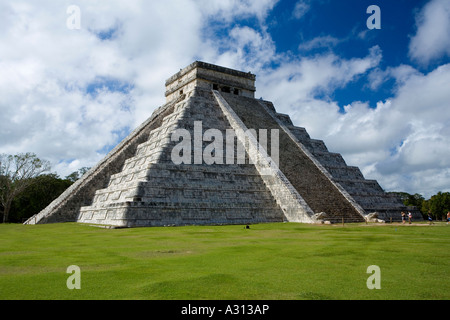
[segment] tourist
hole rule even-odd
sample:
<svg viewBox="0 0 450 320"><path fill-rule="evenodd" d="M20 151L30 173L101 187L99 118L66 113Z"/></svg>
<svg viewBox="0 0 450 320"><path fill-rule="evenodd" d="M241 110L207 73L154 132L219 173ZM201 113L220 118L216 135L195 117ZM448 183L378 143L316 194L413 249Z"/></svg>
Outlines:
<svg viewBox="0 0 450 320"><path fill-rule="evenodd" d="M412 214L413 213L409 212L408 213L409 224L413 223L412 222Z"/></svg>
<svg viewBox="0 0 450 320"><path fill-rule="evenodd" d="M406 220L406 216L405 212L401 212L402 224L405 224Z"/></svg>
<svg viewBox="0 0 450 320"><path fill-rule="evenodd" d="M449 224L450 220L450 211L448 211L447 216L447 224Z"/></svg>
<svg viewBox="0 0 450 320"><path fill-rule="evenodd" d="M430 225L433 224L432 219L431 213L429 211L428 216L428 220Z"/></svg>

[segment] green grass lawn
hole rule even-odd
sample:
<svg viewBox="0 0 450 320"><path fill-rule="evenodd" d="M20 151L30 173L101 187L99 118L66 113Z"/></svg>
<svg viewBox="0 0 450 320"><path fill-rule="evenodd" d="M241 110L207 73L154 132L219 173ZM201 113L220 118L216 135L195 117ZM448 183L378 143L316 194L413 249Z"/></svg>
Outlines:
<svg viewBox="0 0 450 320"><path fill-rule="evenodd" d="M311 225L287 223L252 225L250 230L240 226L203 226L119 229L105 229L74 223L30 226L8 224L0 226L0 299L193 299L231 299L274 300L333 299L446 300L450 298L450 225L436 223L432 226L415 224L411 225L389 224L382 226L360 224L350 225ZM66 271L70 265L78 265L81 271L81 289L69 290L65 284L70 275ZM368 289L366 283L369 276L366 269L371 265L378 265L381 271L381 289Z"/></svg>

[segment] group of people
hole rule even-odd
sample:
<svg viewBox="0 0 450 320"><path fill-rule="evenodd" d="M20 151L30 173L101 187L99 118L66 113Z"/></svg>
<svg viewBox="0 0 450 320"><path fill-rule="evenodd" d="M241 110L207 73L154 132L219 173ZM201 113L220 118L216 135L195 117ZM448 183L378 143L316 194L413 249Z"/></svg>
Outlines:
<svg viewBox="0 0 450 320"><path fill-rule="evenodd" d="M433 225L431 213L429 211L428 216L428 220L431 226L432 223ZM450 222L450 211L448 211L447 214L447 224L449 224Z"/></svg>
<svg viewBox="0 0 450 320"><path fill-rule="evenodd" d="M405 224L406 222L407 217L410 225L412 222L412 213L410 212L409 211L407 215L405 212L401 212L402 219L402 223ZM430 211L428 214L428 220L430 224L434 223L431 221L433 221ZM448 211L447 214L447 224L449 224L450 222L450 211Z"/></svg>
<svg viewBox="0 0 450 320"><path fill-rule="evenodd" d="M412 222L412 213L410 212L409 211L407 216L405 212L403 212L401 213L402 217L402 223L404 224L406 223L406 219L407 217L410 225Z"/></svg>

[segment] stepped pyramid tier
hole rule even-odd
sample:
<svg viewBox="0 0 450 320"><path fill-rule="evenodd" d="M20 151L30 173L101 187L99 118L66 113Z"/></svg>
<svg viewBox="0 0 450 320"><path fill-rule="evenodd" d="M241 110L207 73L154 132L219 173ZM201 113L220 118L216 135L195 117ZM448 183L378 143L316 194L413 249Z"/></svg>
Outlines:
<svg viewBox="0 0 450 320"><path fill-rule="evenodd" d="M166 103L160 107L140 126L111 151L108 155L41 212L27 220L25 224L75 222L123 227L179 225L244 224L288 221L292 222L315 223L323 219L333 222L363 222L369 213L377 212L380 219L399 220L406 209L397 199L384 192L376 181L365 179L357 167L348 166L339 154L329 152L323 141L311 139L304 128L294 126L288 115L278 113L271 102L255 98L255 75L197 61L180 71L166 81ZM422 219L417 213L415 218Z"/></svg>

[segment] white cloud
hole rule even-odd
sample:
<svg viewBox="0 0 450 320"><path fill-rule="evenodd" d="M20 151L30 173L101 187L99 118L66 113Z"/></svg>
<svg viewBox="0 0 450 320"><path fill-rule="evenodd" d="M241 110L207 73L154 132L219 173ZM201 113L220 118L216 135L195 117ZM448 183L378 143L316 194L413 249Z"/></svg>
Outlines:
<svg viewBox="0 0 450 320"><path fill-rule="evenodd" d="M261 93L265 97L274 101L284 108L284 112L293 111L297 108L300 108L301 103L315 101L316 95L327 98L335 89L343 87L358 77L379 64L382 54L378 46L371 48L369 54L363 58L344 59L332 53L300 58L296 60L292 60L284 57L280 57L280 67L274 70L262 70L258 81L257 94Z"/></svg>
<svg viewBox="0 0 450 320"><path fill-rule="evenodd" d="M81 14L81 30L69 30L65 22L68 18L67 9L74 2L44 0L37 2L20 0L0 3L1 48L0 53L0 121L4 124L0 128L0 152L13 153L31 151L53 162L54 169L64 176L74 170L74 166L93 166L105 153L105 146L113 146L120 141L125 130L131 130L151 115L152 111L165 102L164 93L164 80L196 59L220 59L241 68L249 62L257 64L265 45L271 51L269 38L249 28L235 28L230 35L228 45L235 41L255 53L255 58L249 61L239 46L233 45L234 51L218 52L216 46L217 37L204 38L208 20L213 20L231 23L237 16L241 19L255 17L262 23L277 0L253 1L244 0L202 1L175 0L161 1L77 1ZM114 36L101 39L100 35L109 33ZM95 93L89 92L89 88L99 90Z"/></svg>
<svg viewBox="0 0 450 320"><path fill-rule="evenodd" d="M313 49L322 48L330 48L328 49L335 47L339 42L340 44L341 40L337 38L327 35L328 36L323 36L317 37L309 41L300 44L299 47L300 50L308 51Z"/></svg>
<svg viewBox="0 0 450 320"><path fill-rule="evenodd" d="M447 86L450 81L450 64L441 66L426 75L408 65L401 65L383 70L378 67L383 56L378 46L372 48L366 57L346 59L330 53L300 58L296 60L280 58L281 63L277 69L262 70L257 85L257 95L273 101L278 111L289 114L296 125L305 127L313 138L323 139L331 151L341 153L348 164L360 167L367 178L378 180L386 190L404 191L414 193L418 192L430 196L440 190L450 190L449 180L450 170L450 149L446 145L450 138L450 115L447 111L450 107L450 93ZM366 102L356 101L346 106L340 106L330 98L336 88L344 87L362 75L368 75L369 87L376 91L386 80L395 79L391 99L378 102L375 109Z"/></svg>
<svg viewBox="0 0 450 320"><path fill-rule="evenodd" d="M309 1L301 0L299 0L295 5L295 6L292 13L293 17L297 19L301 19L310 9L310 6Z"/></svg>
<svg viewBox="0 0 450 320"><path fill-rule="evenodd" d="M409 53L411 58L424 65L428 65L429 62L435 59L438 59L444 56L450 57L450 2L447 0L433 0L428 3L425 6L418 15L416 20L417 30L416 34L412 37L409 48Z"/></svg>
<svg viewBox="0 0 450 320"><path fill-rule="evenodd" d="M438 68L427 75L415 74L408 78L398 90L393 102L395 109L402 117L398 119L397 128L403 127L407 134L403 136L403 143L389 165L380 164L380 170L389 170L390 165L397 169L399 173L424 171L433 168L450 168L450 149L447 142L450 138L450 115L448 111L450 104L450 92L445 89L450 80L450 63Z"/></svg>
<svg viewBox="0 0 450 320"><path fill-rule="evenodd" d="M386 72L397 80L397 87L388 101L378 103L376 108L371 108L367 103L355 102L344 107L345 113L341 112L336 102L313 99L298 96L289 102L280 96L275 106L292 104L297 106L287 111L296 124L305 127L313 138L323 139L330 150L342 154L349 165L359 166L367 178L378 180L385 189L418 193L430 196L440 190L450 190L449 179L450 169L450 149L447 144L450 139L450 92L447 87L450 82L450 63L440 67L426 75L406 66L391 69ZM285 91L294 92L294 85ZM314 74L315 69L311 68L310 73ZM281 91L285 85L280 82Z"/></svg>
<svg viewBox="0 0 450 320"><path fill-rule="evenodd" d="M215 20L230 22L237 18L256 17L261 23L266 18L269 12L276 4L280 0L261 0L257 1L247 0L224 0L220 1L200 0L198 3L198 9L207 17L214 17Z"/></svg>
<svg viewBox="0 0 450 320"><path fill-rule="evenodd" d="M83 165L92 165L93 158L98 160L97 151L105 145L117 143L115 134L115 130L128 126L132 120L132 115L125 106L129 106L130 98L128 94L114 90L103 90L94 96L85 90L98 77L130 81L131 77L125 65L126 61L113 44L100 41L88 29L70 30L66 27L66 9L68 5L42 1L39 5L22 1L3 4L3 15L10 17L0 36L2 47L0 54L0 93L4 98L0 103L0 114L2 125L0 132L2 139L0 146L2 152L12 153L32 151L56 164L63 160L70 161L78 157Z"/></svg>
<svg viewBox="0 0 450 320"><path fill-rule="evenodd" d="M401 86L408 79L412 76L416 74L417 75L421 73L415 69L411 66L402 64L396 67L389 67L384 70L379 69L381 68L376 68L371 71L368 76L369 83L366 85L372 90L377 90L383 84L387 81L391 79L395 80L397 86Z"/></svg>

